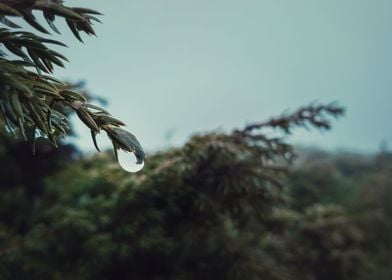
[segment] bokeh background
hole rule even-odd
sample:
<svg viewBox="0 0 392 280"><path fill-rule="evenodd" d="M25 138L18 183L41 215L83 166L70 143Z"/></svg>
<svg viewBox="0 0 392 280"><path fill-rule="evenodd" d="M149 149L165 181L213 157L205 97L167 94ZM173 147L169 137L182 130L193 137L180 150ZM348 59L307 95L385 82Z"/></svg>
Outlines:
<svg viewBox="0 0 392 280"><path fill-rule="evenodd" d="M0 131L0 280L28 279L37 280L69 279L224 280L392 280L392 153L388 146L392 138L390 126L392 93L391 64L391 1L340 0L320 1L291 0L255 1L212 0L68 1L64 3L71 6L84 6L104 12L103 24L96 24L97 38L82 37L86 43L80 44L64 24L57 24L63 35L53 37L68 44L70 48L57 48L71 60L65 69L57 69L55 75L69 82L84 82L91 102L107 99L110 113L127 123L148 153L143 171L133 174L123 171L116 161L107 139L99 137L102 153L94 152L89 130L77 118L73 119L71 133L76 129L77 137L67 137L56 149L43 138L37 139L37 156L32 156L31 143L12 136L4 129ZM313 102L329 103L335 100L346 107L347 115L336 121L331 117L332 130L328 132L295 130L290 139L280 130L256 130L249 134L233 130ZM339 107L331 106L329 113L339 114Z"/></svg>
<svg viewBox="0 0 392 280"><path fill-rule="evenodd" d="M389 143L392 138L388 123L392 116L391 106L392 100L392 55L391 16L392 2L387 0L310 1L206 0L194 1L184 0L108 1L97 1L82 2L103 13L102 24L96 24L97 38L85 38L85 45L81 45L67 29L63 28L63 38L70 48L61 50L71 61L65 70L58 69L56 73L63 78L75 81L85 79L88 88L96 94L107 99L111 110L129 125L130 130L140 138L147 150L151 150L183 143L191 133L219 129L226 130L242 126L247 122L257 121L313 101L331 102L338 101L347 107L347 117L342 119L331 134L298 132L293 139L297 143L320 146L330 149L347 149L363 152L377 151L381 143ZM86 151L91 151L89 131L81 124L76 127L79 137L75 142ZM68 5L81 6L80 1L67 1Z"/></svg>

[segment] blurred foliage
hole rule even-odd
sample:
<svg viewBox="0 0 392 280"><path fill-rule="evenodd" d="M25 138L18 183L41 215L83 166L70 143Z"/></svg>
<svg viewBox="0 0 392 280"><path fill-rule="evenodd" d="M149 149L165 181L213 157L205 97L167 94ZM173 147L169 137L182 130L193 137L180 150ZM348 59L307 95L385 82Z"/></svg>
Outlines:
<svg viewBox="0 0 392 280"><path fill-rule="evenodd" d="M90 130L96 147L95 134L106 131L115 148L135 153L140 163L144 158L144 152L134 136L120 128L123 124L103 109L91 104L77 87L58 81L51 76L55 65L62 66L66 58L46 45L63 45L63 43L22 31L12 18L22 18L41 33L49 32L35 17L36 11L41 11L51 30L59 32L54 24L57 16L64 18L76 38L81 40L80 31L93 35L92 22L99 13L89 9L68 7L58 0L2 0L0 4L0 22L8 28L0 28L0 101L1 125L0 142L0 279L177 279L238 279L305 280L392 279L392 187L392 155L386 151L374 156L367 156L307 151L299 156L301 160L289 168L296 157L293 147L286 140L294 127L325 129L331 128L330 120L343 114L343 109L335 104L306 106L292 113L251 125L231 133L213 133L194 136L184 146L151 155L143 172L132 176L118 168L108 153L83 157L72 145L64 145L59 139L69 132L67 116L73 110ZM29 144L18 140L12 135L26 137L41 150L35 158L31 156Z"/></svg>
<svg viewBox="0 0 392 280"><path fill-rule="evenodd" d="M0 279L282 279L391 279L392 210L390 204L392 197L391 181L392 155L386 152L373 156L367 156L344 153L336 154L306 150L297 155L300 160L289 169L285 163L293 158L293 150L282 137L267 137L260 132L250 130L249 126L230 134L214 133L194 136L182 147L160 152L150 156L143 172L131 175L118 168L108 152L82 158L78 152L68 145L55 149L45 142L41 143L41 153L33 159L23 150L27 144L17 142L6 135L2 136L0 160L3 167L0 171ZM290 115L283 116L295 121L294 116L302 109ZM263 127L275 122L269 120Z"/></svg>

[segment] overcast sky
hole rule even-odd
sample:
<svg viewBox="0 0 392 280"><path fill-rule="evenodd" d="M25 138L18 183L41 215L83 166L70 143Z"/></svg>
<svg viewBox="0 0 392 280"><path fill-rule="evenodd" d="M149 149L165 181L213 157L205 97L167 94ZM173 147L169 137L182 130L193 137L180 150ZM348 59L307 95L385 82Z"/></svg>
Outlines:
<svg viewBox="0 0 392 280"><path fill-rule="evenodd" d="M101 11L103 24L95 24L98 37L85 37L85 44L79 44L63 25L62 39L71 47L63 51L70 60L65 70L57 69L57 75L75 81L85 79L89 90L109 100L111 112L129 125L129 130L139 138L147 150L155 149L182 143L193 133L217 129L228 130L278 114L285 110L315 101L325 102L338 101L347 107L347 115L337 123L331 132L322 134L297 131L293 138L293 142L309 145L318 145L329 149L346 148L362 151L376 151L384 139L392 144L391 122L392 118L392 30L392 0L330 0L326 1L302 0L157 0L75 1L64 1L70 6L84 6ZM78 123L77 130L79 137L76 142L84 149L88 150L92 148L88 130Z"/></svg>

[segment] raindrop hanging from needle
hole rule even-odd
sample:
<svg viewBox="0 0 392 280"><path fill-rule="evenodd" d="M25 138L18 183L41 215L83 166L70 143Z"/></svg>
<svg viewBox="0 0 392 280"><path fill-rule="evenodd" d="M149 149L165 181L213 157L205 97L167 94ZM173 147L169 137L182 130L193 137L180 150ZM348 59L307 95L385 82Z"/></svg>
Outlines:
<svg viewBox="0 0 392 280"><path fill-rule="evenodd" d="M137 159L134 153L129 152L121 150L119 150L118 153L118 162L119 164L125 171L134 173L140 171L144 166L144 161L140 163L137 163Z"/></svg>

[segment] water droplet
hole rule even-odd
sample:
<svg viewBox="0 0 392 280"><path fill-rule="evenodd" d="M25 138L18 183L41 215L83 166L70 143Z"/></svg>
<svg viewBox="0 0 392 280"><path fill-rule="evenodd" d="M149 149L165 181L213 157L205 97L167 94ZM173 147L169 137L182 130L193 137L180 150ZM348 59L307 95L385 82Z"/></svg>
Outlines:
<svg viewBox="0 0 392 280"><path fill-rule="evenodd" d="M139 164L136 163L137 161L136 157L134 153L128 152L121 150L119 150L118 153L118 161L120 165L125 171L132 172L137 172L141 170L144 166L144 162L143 162Z"/></svg>

